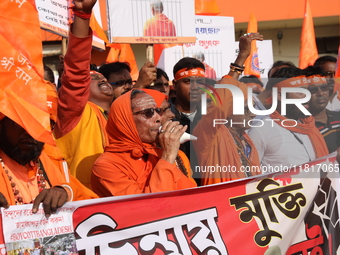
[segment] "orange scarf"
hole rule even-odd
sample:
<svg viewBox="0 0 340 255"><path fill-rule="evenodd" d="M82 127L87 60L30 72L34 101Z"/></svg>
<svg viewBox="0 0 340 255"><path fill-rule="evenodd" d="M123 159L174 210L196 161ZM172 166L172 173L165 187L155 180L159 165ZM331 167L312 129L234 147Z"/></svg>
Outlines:
<svg viewBox="0 0 340 255"><path fill-rule="evenodd" d="M161 149L156 147L156 145L154 144L143 143L140 138L134 121L131 106L131 91L130 91L119 97L112 103L109 117L106 128L107 133L109 137L109 145L105 149L105 151L112 152L131 152L131 156L136 158L140 158L145 154L151 154L157 156L161 155Z"/></svg>
<svg viewBox="0 0 340 255"><path fill-rule="evenodd" d="M310 139L314 149L317 158L319 158L329 154L327 146L324 139L319 131L316 127L314 118L312 116L305 118L301 119L302 123L299 123L294 127L295 122L291 121L288 121L288 119L280 114L276 111L270 115L271 118L275 120L276 123L282 127L294 132L302 134L307 134ZM282 123L283 119L287 125L291 125L291 127L286 127L282 125ZM276 119L280 120L278 121L274 119Z"/></svg>

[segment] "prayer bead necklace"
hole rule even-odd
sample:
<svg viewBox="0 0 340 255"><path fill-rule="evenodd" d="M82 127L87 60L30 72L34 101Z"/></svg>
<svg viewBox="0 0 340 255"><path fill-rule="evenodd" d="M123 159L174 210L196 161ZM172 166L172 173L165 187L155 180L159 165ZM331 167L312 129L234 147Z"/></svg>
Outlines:
<svg viewBox="0 0 340 255"><path fill-rule="evenodd" d="M14 195L16 205L20 205L24 204L23 201L22 197L20 195L20 191L16 188L16 184L13 180L12 182L13 177L9 175L9 171L5 168L5 165L3 161L2 157L0 157L0 163L3 169L6 174L11 185L12 191ZM46 186L44 174L40 167L40 162L39 160L36 162L31 162L30 164L32 167L37 166L37 181L39 193L43 190L44 190Z"/></svg>

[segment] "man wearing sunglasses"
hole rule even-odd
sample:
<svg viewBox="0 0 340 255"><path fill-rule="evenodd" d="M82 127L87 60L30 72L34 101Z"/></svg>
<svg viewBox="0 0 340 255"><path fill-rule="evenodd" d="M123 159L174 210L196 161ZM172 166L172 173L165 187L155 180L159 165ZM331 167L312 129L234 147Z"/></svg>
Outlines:
<svg viewBox="0 0 340 255"><path fill-rule="evenodd" d="M326 108L331 111L339 111L340 109L340 98L339 93L338 91L334 91L334 78L336 71L336 66L337 60L335 57L331 56L322 56L315 61L314 66L319 67L321 68L324 73L324 75L327 79L327 81L329 85L330 91L330 95L329 102Z"/></svg>
<svg viewBox="0 0 340 255"><path fill-rule="evenodd" d="M311 94L311 98L309 102L309 110L315 119L315 124L324 138L330 153L336 151L340 146L340 127L339 123L340 119L340 112L336 112L326 109L327 104L329 100L329 85L327 82L325 77L318 75L314 75L309 77L308 78L308 89Z"/></svg>
<svg viewBox="0 0 340 255"><path fill-rule="evenodd" d="M308 86L308 79L303 75L282 79L277 79L276 83L271 79L271 86L278 88L278 101L277 110L273 113L267 116L262 119L263 123L262 127L251 127L249 135L253 141L258 151L260 161L266 172L270 172L274 168L282 170L282 167L291 167L303 164L326 155L328 155L328 150L325 142L321 134L315 126L313 117L306 115L294 104L286 104L286 114L282 116L281 101L281 92L282 88L294 88L299 87L307 90ZM294 92L287 92L286 98L292 100L298 100L306 97L306 93ZM285 76L298 73L300 69L291 67L289 68L283 68L277 71L286 72ZM308 105L303 105L309 110Z"/></svg>
<svg viewBox="0 0 340 255"><path fill-rule="evenodd" d="M155 81L156 77L156 69L151 62L147 62L141 69L137 81L133 80L130 73L131 69L127 62L120 62L115 62L102 65L99 69L99 72L104 75L104 76L112 87L113 93L113 101L123 94L127 92L133 88L133 87L137 88L141 88L148 87L151 83Z"/></svg>
<svg viewBox="0 0 340 255"><path fill-rule="evenodd" d="M94 162L100 154L104 151L104 147L108 144L108 138L105 130L108 114L113 98L113 88L104 76L96 71L90 71L90 65L92 45L92 31L89 26L89 19L85 18L78 18L70 28L68 50L63 60L64 65L64 69L62 77L62 85L59 90L58 109L58 120L55 126L54 132L56 139L56 143L67 163L71 173L74 176L83 184L87 187L91 188L90 183L91 169ZM80 2L87 4L95 2L95 0L85 0L77 2L76 10L82 12L91 13L91 9L83 10Z"/></svg>

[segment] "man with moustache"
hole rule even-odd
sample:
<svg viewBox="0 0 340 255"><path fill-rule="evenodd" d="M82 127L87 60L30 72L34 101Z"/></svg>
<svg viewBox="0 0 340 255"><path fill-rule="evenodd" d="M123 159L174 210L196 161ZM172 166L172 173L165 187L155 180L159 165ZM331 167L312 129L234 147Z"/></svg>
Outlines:
<svg viewBox="0 0 340 255"><path fill-rule="evenodd" d="M290 78L271 80L273 86L278 88L278 102L277 111L262 119L264 125L257 127L251 127L249 135L257 148L260 160L262 166L273 167L271 166L286 167L290 167L308 162L328 154L328 150L325 142L322 136L314 124L314 117L305 115L295 104L286 104L286 115L282 116L281 101L282 96L281 91L282 88L294 88L298 87L307 89L308 85L307 78L303 75ZM302 99L306 97L306 93L290 92L286 95L288 99ZM287 78L289 73L297 73L296 68L289 68L285 70Z"/></svg>
<svg viewBox="0 0 340 255"><path fill-rule="evenodd" d="M54 133L56 137L56 142L62 153L69 167L71 174L87 187L91 188L90 182L92 165L109 143L107 134L105 129L111 105L114 99L132 88L132 81L128 64L119 62L114 64L115 69L112 70L109 76L110 82L100 73L96 71L90 71L90 65L92 45L92 31L89 25L91 12L96 0L74 0L76 13L79 12L87 14L89 18L74 16L74 22L70 29L68 46L68 50L64 58L64 69L62 77L62 86L59 90L58 113L58 120L55 127ZM149 85L156 77L156 69L147 63L141 70L140 75L137 82L139 87L143 87L145 84Z"/></svg>
<svg viewBox="0 0 340 255"><path fill-rule="evenodd" d="M2 185L0 185L0 207L7 207L10 205L16 205L33 203L33 212L36 212L40 203L43 202L43 207L47 216L54 212L66 202L71 200L74 195L71 187L66 181L65 177L52 162L46 154L42 152L44 144L34 139L20 126L12 120L0 113L0 161L1 165L0 170L1 174L0 177Z"/></svg>
<svg viewBox="0 0 340 255"><path fill-rule="evenodd" d="M311 94L311 98L309 102L309 110L315 120L315 124L324 138L330 153L336 151L340 146L340 112L331 111L326 109L329 99L330 95L329 90L329 85L327 82L326 77L318 75L313 75L308 77L308 89Z"/></svg>

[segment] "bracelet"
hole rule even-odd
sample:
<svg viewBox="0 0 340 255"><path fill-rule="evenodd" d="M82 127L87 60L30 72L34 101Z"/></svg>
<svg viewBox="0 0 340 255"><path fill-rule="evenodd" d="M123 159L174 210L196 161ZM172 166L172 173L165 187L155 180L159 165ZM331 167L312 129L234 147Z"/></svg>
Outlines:
<svg viewBox="0 0 340 255"><path fill-rule="evenodd" d="M243 69L244 71L244 66L241 66L235 63L230 63L230 67L231 66Z"/></svg>
<svg viewBox="0 0 340 255"><path fill-rule="evenodd" d="M82 11L80 11L74 8L76 7L74 6L68 8L71 9L73 11L74 15L83 19L90 19L91 17L92 12L90 13L86 13Z"/></svg>
<svg viewBox="0 0 340 255"><path fill-rule="evenodd" d="M235 67L231 65L230 66L230 70L234 72L236 72L240 74L244 71L244 66L243 68Z"/></svg>
<svg viewBox="0 0 340 255"><path fill-rule="evenodd" d="M230 71L235 72L239 74L242 74L243 70L241 70L234 68L230 68Z"/></svg>

